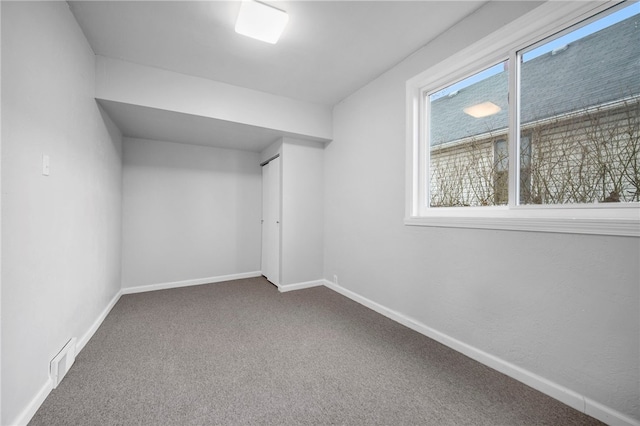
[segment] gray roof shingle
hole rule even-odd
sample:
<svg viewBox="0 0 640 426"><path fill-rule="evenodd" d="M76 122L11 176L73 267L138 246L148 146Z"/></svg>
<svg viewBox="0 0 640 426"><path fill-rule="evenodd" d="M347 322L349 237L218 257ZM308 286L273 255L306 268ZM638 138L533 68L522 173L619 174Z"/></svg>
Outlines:
<svg viewBox="0 0 640 426"><path fill-rule="evenodd" d="M571 43L565 49L547 53L521 64L521 123L526 123L640 94L640 17L636 15ZM463 89L453 96L445 96L432 102L431 145L437 145L507 127L508 121L508 80L507 71L502 72ZM499 113L485 118L474 118L464 113L463 108L487 101L493 102L502 109Z"/></svg>

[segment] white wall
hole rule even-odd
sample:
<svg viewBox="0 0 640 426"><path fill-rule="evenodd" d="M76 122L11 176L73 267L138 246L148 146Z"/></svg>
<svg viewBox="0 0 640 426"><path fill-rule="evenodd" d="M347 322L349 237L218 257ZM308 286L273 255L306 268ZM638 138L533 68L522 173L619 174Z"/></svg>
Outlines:
<svg viewBox="0 0 640 426"><path fill-rule="evenodd" d="M260 161L265 161L277 155L281 155L281 229L280 286L282 290L286 285L306 283L323 279L324 241L324 144L290 138L282 138L261 152Z"/></svg>
<svg viewBox="0 0 640 426"><path fill-rule="evenodd" d="M330 279L337 274L343 287L462 342L556 383L634 419L640 420L640 364L639 269L640 241L636 238L502 231L409 227L403 225L405 198L405 81L527 11L533 5L519 2L498 2L488 4L436 40L335 107L334 112L334 140L325 148L325 244L324 277Z"/></svg>
<svg viewBox="0 0 640 426"><path fill-rule="evenodd" d="M120 289L121 204L121 138L119 132L100 110L94 99L94 54L65 2L2 2L2 292L2 424L13 424L32 399L46 394L49 362L71 337L82 338ZM42 176L42 156L45 152L52 159L50 176Z"/></svg>
<svg viewBox="0 0 640 426"><path fill-rule="evenodd" d="M123 288L166 283L260 271L261 229L261 179L260 158L258 153L157 141L124 138L123 167L123 243L122 262Z"/></svg>
<svg viewBox="0 0 640 426"><path fill-rule="evenodd" d="M205 79L101 56L96 56L97 79L96 88L96 98L167 110L239 123L325 140L332 139L331 107L292 99Z"/></svg>
<svg viewBox="0 0 640 426"><path fill-rule="evenodd" d="M324 196L323 172L324 164L324 144L284 138L282 146L282 236L281 281L283 285L299 283L323 279L324 220L323 214Z"/></svg>
<svg viewBox="0 0 640 426"><path fill-rule="evenodd" d="M2 175L1 171L2 145L2 102L0 101L0 242L2 235L2 196L1 198L2 190ZM1 367L2 363L2 347L1 328L0 330L0 423L2 420L2 371ZM2 255L1 243L0 246L0 320L2 317L2 263L1 261ZM2 46L2 8L0 5L0 46ZM0 81L2 81L2 66L1 53L0 56ZM2 99L2 94L1 83L0 86L0 100Z"/></svg>

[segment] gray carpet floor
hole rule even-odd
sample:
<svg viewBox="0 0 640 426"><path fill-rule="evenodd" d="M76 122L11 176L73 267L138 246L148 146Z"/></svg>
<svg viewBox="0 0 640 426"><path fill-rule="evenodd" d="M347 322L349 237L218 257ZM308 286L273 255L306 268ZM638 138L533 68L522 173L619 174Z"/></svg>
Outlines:
<svg viewBox="0 0 640 426"><path fill-rule="evenodd" d="M82 351L58 388L52 391L29 425L323 425L327 424L384 425L595 425L599 422L465 356L384 317L322 286L281 294L263 278L250 279L123 296Z"/></svg>

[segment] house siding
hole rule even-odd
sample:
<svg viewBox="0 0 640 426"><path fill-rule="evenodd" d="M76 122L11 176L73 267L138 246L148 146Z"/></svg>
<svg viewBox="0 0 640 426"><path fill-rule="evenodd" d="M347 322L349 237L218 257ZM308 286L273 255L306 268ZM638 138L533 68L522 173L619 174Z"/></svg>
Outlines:
<svg viewBox="0 0 640 426"><path fill-rule="evenodd" d="M522 137L527 137L531 144L531 159L525 158L527 154L521 152L521 202L525 204L560 204L609 202L614 201L627 202L640 201L640 97L635 97L615 104L593 108L528 124L522 125ZM477 206L506 204L506 174L499 166L501 162L494 149L495 143L508 137L503 130L480 138L472 138L431 147L430 160L430 202L432 207L443 206Z"/></svg>

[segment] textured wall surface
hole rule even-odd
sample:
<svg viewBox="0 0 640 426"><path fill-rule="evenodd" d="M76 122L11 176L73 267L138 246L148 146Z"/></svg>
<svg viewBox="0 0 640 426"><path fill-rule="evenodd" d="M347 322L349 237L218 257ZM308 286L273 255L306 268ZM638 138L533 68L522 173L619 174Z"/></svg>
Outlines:
<svg viewBox="0 0 640 426"><path fill-rule="evenodd" d="M123 287L132 287L260 271L261 211L261 172L258 153L155 141L124 138L123 163Z"/></svg>
<svg viewBox="0 0 640 426"><path fill-rule="evenodd" d="M536 374L635 419L640 419L639 353L640 319L639 315L640 241L636 238L483 230L413 227L403 226L405 202L405 81L527 11L534 4L501 2L487 5L433 42L338 105L334 110L334 139L325 150L325 279L338 275L340 285L464 343Z"/></svg>
<svg viewBox="0 0 640 426"><path fill-rule="evenodd" d="M323 179L323 163L324 153L322 144L302 141L285 138L283 144L282 168L283 172L282 181L283 188L282 197L282 284L292 284L317 280L323 278L323 208L324 202Z"/></svg>
<svg viewBox="0 0 640 426"><path fill-rule="evenodd" d="M2 259L2 424L12 424L33 398L47 384L49 362L72 336L81 338L120 289L121 203L121 135L94 100L94 54L65 2L2 2ZM42 176L43 153L50 156L50 176Z"/></svg>

